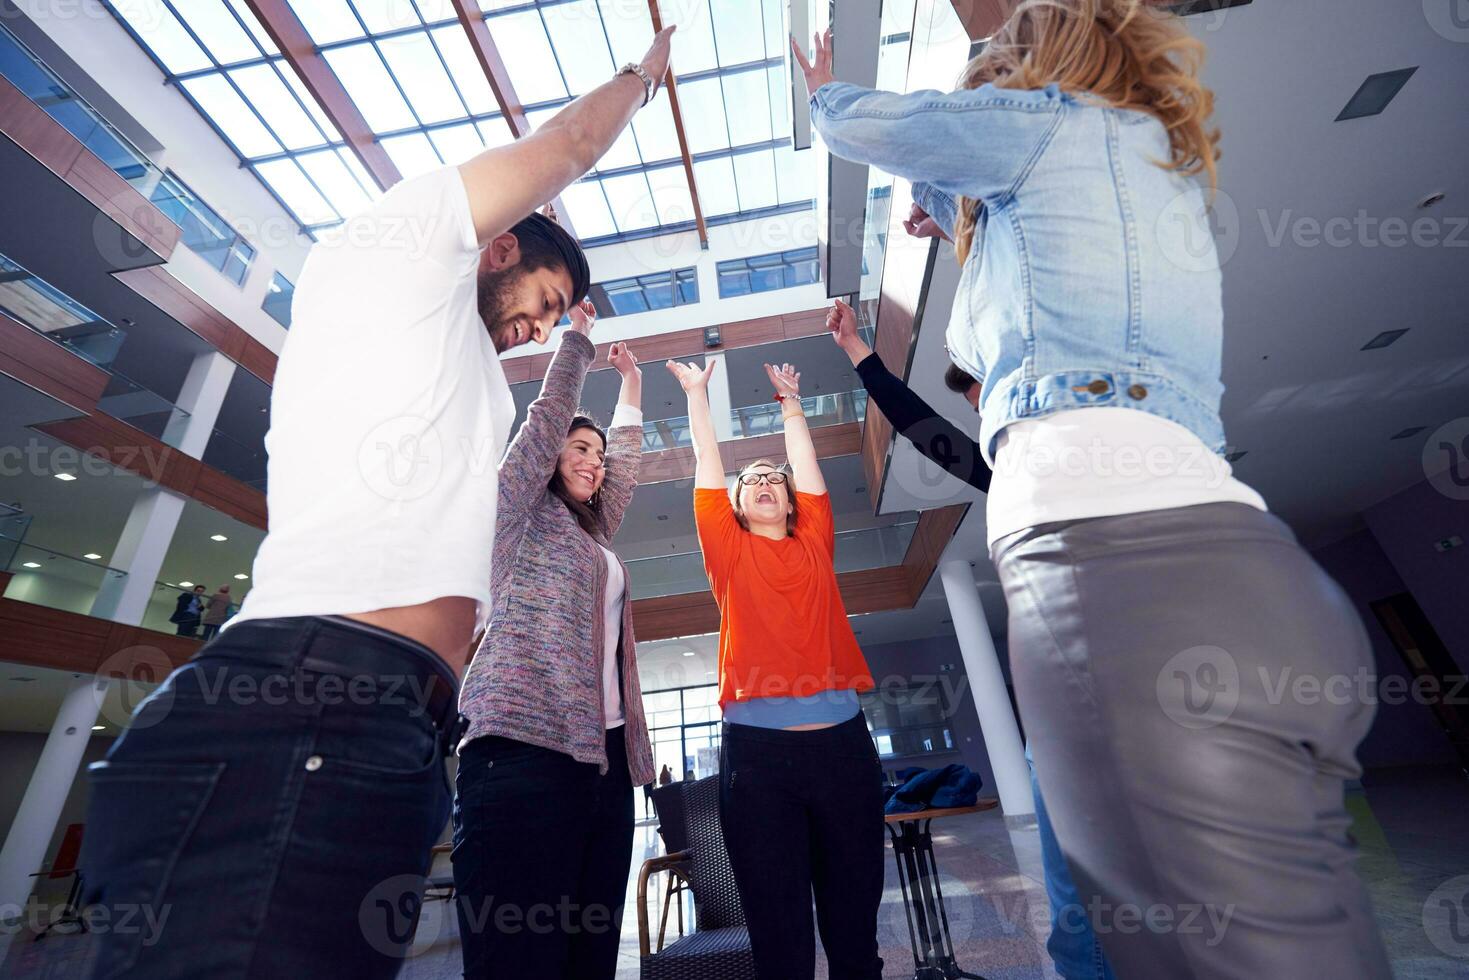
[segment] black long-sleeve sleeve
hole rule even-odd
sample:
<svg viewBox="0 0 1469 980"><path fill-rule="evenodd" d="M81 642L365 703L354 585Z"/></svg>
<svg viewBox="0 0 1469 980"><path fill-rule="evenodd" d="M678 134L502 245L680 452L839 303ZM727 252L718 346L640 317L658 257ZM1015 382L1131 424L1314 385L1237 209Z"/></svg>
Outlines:
<svg viewBox="0 0 1469 980"><path fill-rule="evenodd" d="M989 491L992 472L984 459L977 442L936 412L901 380L887 369L877 354L873 353L858 363L856 371L868 393L899 433L910 441L922 455L941 466L949 473L982 491Z"/></svg>

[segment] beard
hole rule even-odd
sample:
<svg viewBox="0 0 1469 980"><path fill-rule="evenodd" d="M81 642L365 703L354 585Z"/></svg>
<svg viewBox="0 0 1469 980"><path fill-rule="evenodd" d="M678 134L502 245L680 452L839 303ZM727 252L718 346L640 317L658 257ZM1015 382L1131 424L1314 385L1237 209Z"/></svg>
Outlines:
<svg viewBox="0 0 1469 980"><path fill-rule="evenodd" d="M516 266L507 269L495 271L484 271L479 273L477 283L477 303L479 313L498 353L502 353L509 347L514 336L514 327L504 323L506 309L516 287L528 272Z"/></svg>

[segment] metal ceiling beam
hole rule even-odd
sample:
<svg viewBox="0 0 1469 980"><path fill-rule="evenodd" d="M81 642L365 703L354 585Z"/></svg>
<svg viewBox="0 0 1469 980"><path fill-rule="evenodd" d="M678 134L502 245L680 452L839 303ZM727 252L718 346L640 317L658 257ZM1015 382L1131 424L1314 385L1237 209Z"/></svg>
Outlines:
<svg viewBox="0 0 1469 980"><path fill-rule="evenodd" d="M702 210L694 174L692 157L689 147L677 94L676 79L670 62L664 81L674 122L683 165L688 185L701 247L708 250L708 230ZM654 34L664 29L658 0L648 0Z"/></svg>
<svg viewBox="0 0 1469 980"><path fill-rule="evenodd" d="M248 5L293 69L379 186L384 191L402 179L402 174L379 142L354 102L286 0L245 0Z"/></svg>

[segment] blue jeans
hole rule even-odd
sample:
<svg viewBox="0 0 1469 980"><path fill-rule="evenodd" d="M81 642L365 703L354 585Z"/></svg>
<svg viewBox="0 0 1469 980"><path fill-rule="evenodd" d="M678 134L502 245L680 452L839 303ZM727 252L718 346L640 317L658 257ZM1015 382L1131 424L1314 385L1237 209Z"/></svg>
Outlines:
<svg viewBox="0 0 1469 980"><path fill-rule="evenodd" d="M238 623L174 673L139 708L105 760L90 767L91 794L83 859L90 903L109 926L98 931L97 980L121 977L155 980L315 977L391 978L410 948L431 848L445 828L450 806L439 723L456 687L452 672L429 650L393 634L315 617ZM426 700L410 692L444 686Z"/></svg>
<svg viewBox="0 0 1469 980"><path fill-rule="evenodd" d="M1032 784L1047 894L1051 913L1051 931L1046 949L1057 971L1064 980L1116 980L1089 921L1044 805L1029 745L1025 754Z"/></svg>

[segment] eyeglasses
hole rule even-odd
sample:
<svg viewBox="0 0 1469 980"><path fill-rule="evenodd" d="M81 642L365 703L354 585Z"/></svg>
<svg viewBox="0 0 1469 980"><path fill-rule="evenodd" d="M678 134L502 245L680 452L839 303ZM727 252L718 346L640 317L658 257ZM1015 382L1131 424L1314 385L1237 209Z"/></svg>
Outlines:
<svg viewBox="0 0 1469 980"><path fill-rule="evenodd" d="M778 472L770 472L768 473L747 473L740 476L740 482L746 486L755 486L763 480L770 486L776 486L783 485L786 481L786 476Z"/></svg>

